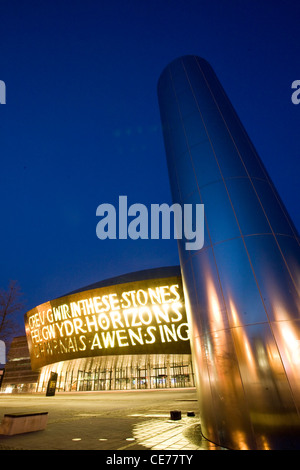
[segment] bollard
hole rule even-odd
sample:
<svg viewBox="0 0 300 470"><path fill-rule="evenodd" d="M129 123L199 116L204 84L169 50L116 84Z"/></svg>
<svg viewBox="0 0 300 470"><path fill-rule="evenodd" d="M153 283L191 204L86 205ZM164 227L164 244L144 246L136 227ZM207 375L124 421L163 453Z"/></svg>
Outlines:
<svg viewBox="0 0 300 470"><path fill-rule="evenodd" d="M181 411L177 410L172 410L174 411L170 411L170 419L173 420L180 420L181 418Z"/></svg>

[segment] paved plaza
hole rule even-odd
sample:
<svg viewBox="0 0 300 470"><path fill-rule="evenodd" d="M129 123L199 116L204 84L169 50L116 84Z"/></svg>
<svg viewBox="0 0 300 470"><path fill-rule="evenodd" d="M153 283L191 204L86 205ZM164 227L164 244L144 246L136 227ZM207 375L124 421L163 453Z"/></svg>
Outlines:
<svg viewBox="0 0 300 470"><path fill-rule="evenodd" d="M150 450L154 451L169 450L184 450L188 451L207 450L222 450L201 436L201 428L198 411L198 406L195 389L176 389L96 392L58 393L53 397L37 394L24 394L16 395L0 394L0 420L6 413L48 411L48 422L45 430L7 437L0 436L0 450L112 450L119 451ZM173 409L181 411L181 420L170 420L170 413Z"/></svg>

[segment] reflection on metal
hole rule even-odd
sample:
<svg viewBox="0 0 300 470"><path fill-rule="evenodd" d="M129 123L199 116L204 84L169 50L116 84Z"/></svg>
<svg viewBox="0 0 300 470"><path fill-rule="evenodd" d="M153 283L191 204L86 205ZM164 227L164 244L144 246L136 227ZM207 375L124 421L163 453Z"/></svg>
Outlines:
<svg viewBox="0 0 300 470"><path fill-rule="evenodd" d="M173 199L173 203L205 204L205 246L200 251L186 251L183 242L178 242L187 313L189 318L191 343L200 406L202 431L206 438L223 446L234 449L287 449L300 448L300 308L299 289L300 269L299 236L256 151L210 65L203 59L193 56L185 56L174 61L163 71L158 84L158 94L164 139Z"/></svg>

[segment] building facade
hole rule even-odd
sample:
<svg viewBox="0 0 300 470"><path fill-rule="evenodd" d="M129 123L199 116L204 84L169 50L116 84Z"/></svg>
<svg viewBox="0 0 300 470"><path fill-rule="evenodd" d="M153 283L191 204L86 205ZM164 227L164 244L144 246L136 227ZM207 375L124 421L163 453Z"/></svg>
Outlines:
<svg viewBox="0 0 300 470"><path fill-rule="evenodd" d="M25 324L26 336L13 339L2 385L2 391L17 392L46 392L52 374L57 374L56 391L72 392L81 391L120 390L187 387L194 386L187 321L179 266L138 272L103 281L84 288L38 306L25 314Z"/></svg>
<svg viewBox="0 0 300 470"><path fill-rule="evenodd" d="M204 205L204 246L198 250L187 250L185 238L178 240L180 267L146 271L104 281L37 306L25 315L25 324L31 369L27 375L36 374L25 388L44 393L53 373L57 376L57 391L85 391L193 386L195 380L201 416L201 429L206 438L221 446L234 449L300 449L300 304L299 297L300 257L299 236L263 164L218 79L208 62L196 56L185 56L170 63L162 73L158 83L158 96L173 202L180 204ZM16 373L19 364L25 375L28 360L13 355L6 368L2 387L11 388L22 375Z"/></svg>
<svg viewBox="0 0 300 470"><path fill-rule="evenodd" d="M22 336L16 337L12 340L7 358L7 363L3 369L3 378L0 387L1 392L12 393L25 393L35 391L38 382L39 374L38 372L32 370L29 350L26 335Z"/></svg>
<svg viewBox="0 0 300 470"><path fill-rule="evenodd" d="M205 245L200 251L187 251L183 240L178 242L181 267L190 332L194 369L200 407L202 432L210 440L229 448L258 449L299 448L300 436L300 338L299 291L300 265L299 236L263 164L212 68L204 59L193 56L185 56L170 63L162 73L158 83L158 96L173 202L181 204L204 204L205 220Z"/></svg>

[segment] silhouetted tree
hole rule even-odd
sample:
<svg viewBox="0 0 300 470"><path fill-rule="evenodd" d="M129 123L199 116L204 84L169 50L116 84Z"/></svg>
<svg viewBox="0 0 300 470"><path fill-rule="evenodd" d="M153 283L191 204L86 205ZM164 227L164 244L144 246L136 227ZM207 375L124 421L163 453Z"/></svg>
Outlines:
<svg viewBox="0 0 300 470"><path fill-rule="evenodd" d="M7 290L0 290L0 339L6 341L10 341L12 337L20 334L21 330L20 325L16 322L15 314L19 312L23 308L23 304L21 300L21 296L22 296L19 285L16 281L11 281Z"/></svg>

